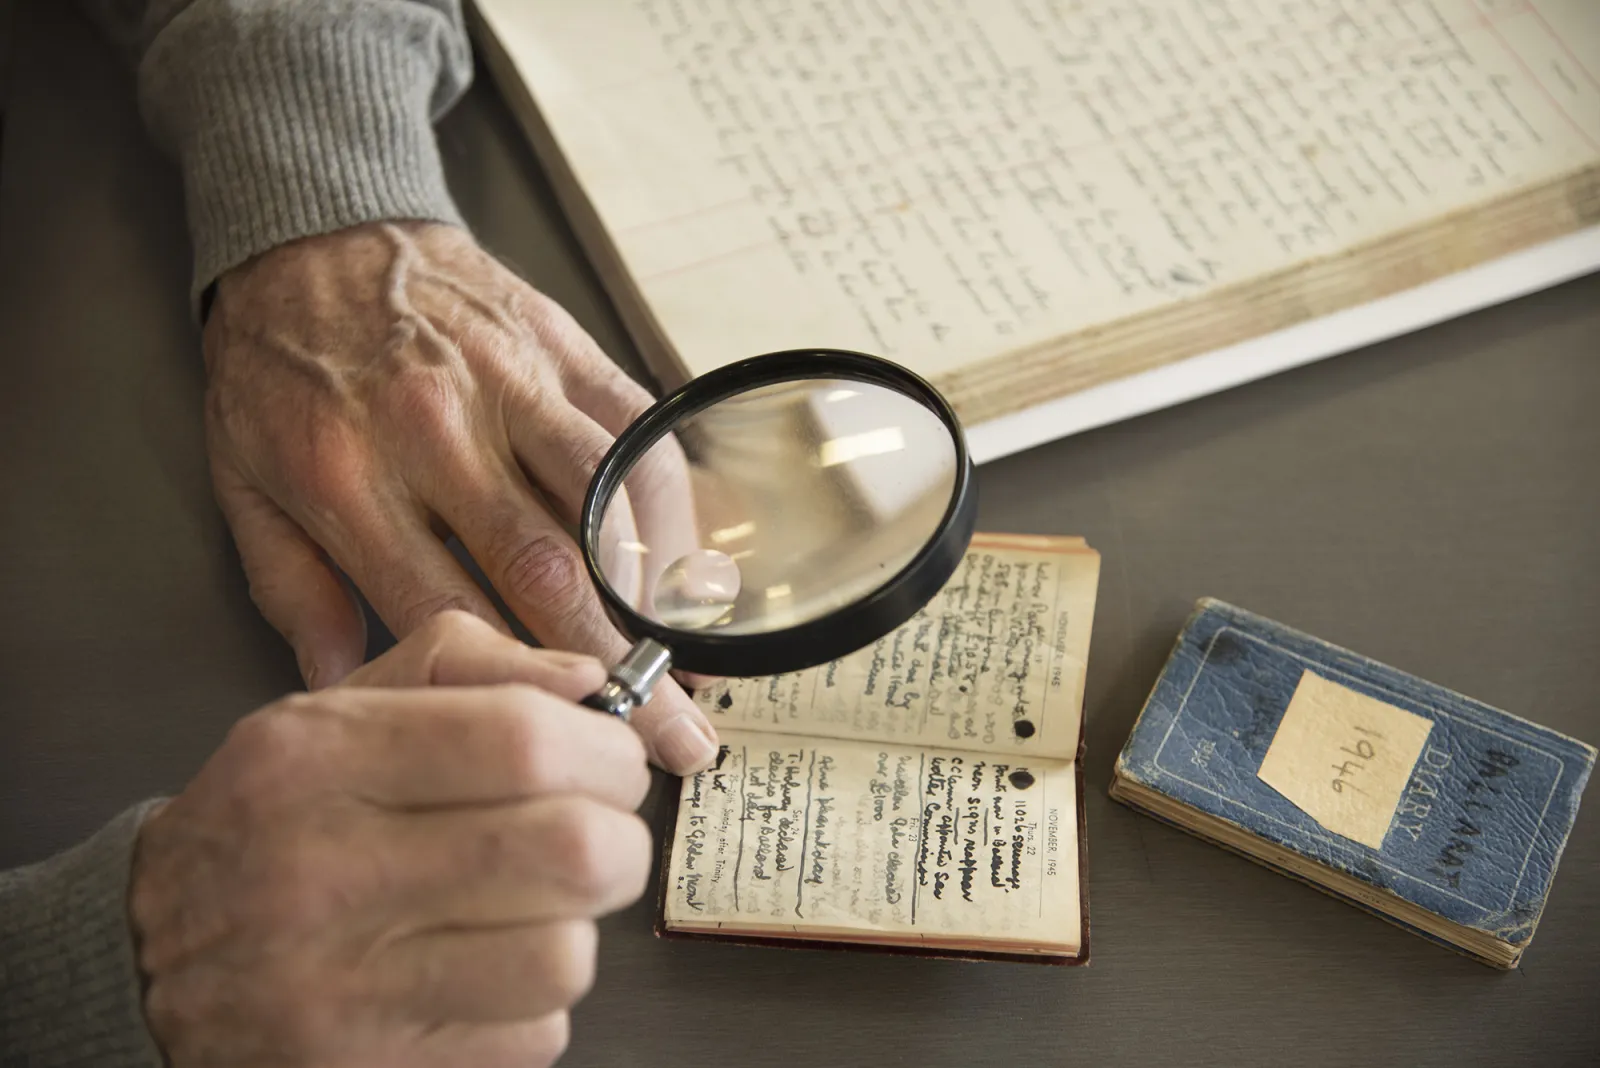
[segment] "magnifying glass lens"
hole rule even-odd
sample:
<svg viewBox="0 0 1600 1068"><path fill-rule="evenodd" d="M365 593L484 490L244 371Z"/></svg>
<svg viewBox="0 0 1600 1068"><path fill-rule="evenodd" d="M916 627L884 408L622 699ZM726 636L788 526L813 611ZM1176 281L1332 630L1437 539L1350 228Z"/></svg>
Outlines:
<svg viewBox="0 0 1600 1068"><path fill-rule="evenodd" d="M666 625L682 629L700 630L728 620L742 586L742 577L738 565L728 554L712 549L701 549L690 552L669 565L657 581L652 603L657 618Z"/></svg>
<svg viewBox="0 0 1600 1068"><path fill-rule="evenodd" d="M833 377L776 382L737 392L683 417L638 457L602 509L597 550L602 578L617 598L642 617L678 631L732 635L768 634L815 621L870 597L928 546L947 519L964 456L946 419L911 395L877 383Z"/></svg>

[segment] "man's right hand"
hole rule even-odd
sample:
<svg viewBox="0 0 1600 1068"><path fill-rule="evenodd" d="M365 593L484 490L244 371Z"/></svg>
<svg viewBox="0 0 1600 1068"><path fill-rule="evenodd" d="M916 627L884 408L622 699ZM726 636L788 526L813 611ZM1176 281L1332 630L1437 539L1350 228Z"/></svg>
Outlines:
<svg viewBox="0 0 1600 1068"><path fill-rule="evenodd" d="M589 989L596 965L596 918L634 902L643 892L650 865L650 834L635 812L650 783L644 746L629 726L571 703L603 682L605 669L593 658L529 649L463 613L442 615L335 688L287 698L242 720L188 788L145 822L137 845L130 905L151 1031L174 1068L305 1063L400 1066L550 1064L566 1046L568 1009Z"/></svg>

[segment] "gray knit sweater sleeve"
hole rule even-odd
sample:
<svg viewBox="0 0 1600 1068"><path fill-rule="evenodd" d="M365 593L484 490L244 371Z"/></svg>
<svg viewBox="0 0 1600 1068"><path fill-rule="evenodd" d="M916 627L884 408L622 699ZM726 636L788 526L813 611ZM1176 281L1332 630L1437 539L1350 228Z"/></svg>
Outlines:
<svg viewBox="0 0 1600 1068"><path fill-rule="evenodd" d="M126 904L133 843L152 802L132 807L84 843L43 863L0 873L0 1066L38 1068L93 1065L105 1068L160 1068L162 1059L145 1026Z"/></svg>
<svg viewBox="0 0 1600 1068"><path fill-rule="evenodd" d="M458 0L80 0L136 69L140 105L151 132L180 166L195 257L194 296L233 266L284 242L376 220L405 218L460 223L446 186L431 124L463 93L471 77L471 57ZM126 903L132 847L147 804L124 813L87 842L41 864L0 873L0 1066L157 1068L162 1062L144 1024Z"/></svg>
<svg viewBox="0 0 1600 1068"><path fill-rule="evenodd" d="M194 254L194 293L199 294L229 268L289 240L388 218L460 223L444 179L432 124L461 96L472 77L472 58L459 0L79 0L136 68L140 106L153 136L180 164Z"/></svg>

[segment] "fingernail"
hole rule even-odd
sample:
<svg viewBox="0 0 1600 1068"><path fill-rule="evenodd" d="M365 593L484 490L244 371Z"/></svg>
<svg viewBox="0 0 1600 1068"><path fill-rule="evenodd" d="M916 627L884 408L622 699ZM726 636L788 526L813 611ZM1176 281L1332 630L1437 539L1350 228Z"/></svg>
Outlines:
<svg viewBox="0 0 1600 1068"><path fill-rule="evenodd" d="M710 764L716 754L716 745L693 717L687 714L680 714L666 723L656 735L657 758L666 770L681 775L699 771Z"/></svg>
<svg viewBox="0 0 1600 1068"><path fill-rule="evenodd" d="M296 650L296 658L308 692L336 685L361 665L359 656L353 658L335 651L323 650L320 654L309 650L303 651Z"/></svg>
<svg viewBox="0 0 1600 1068"><path fill-rule="evenodd" d="M297 663L308 691L315 691L323 674L323 669L309 653L296 650Z"/></svg>

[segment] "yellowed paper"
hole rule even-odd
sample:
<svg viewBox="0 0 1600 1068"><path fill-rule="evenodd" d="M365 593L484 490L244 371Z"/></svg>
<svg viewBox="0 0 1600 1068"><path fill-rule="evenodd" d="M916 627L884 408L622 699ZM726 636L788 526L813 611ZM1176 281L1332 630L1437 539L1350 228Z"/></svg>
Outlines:
<svg viewBox="0 0 1600 1068"><path fill-rule="evenodd" d="M974 0L902 0L889 4L636 0L476 0L538 105L629 280L691 376L753 354L806 344L872 351L934 377L1266 277L1302 263L1339 257L1402 229L1441 221L1594 164L1600 156L1600 5L1591 0L1355 2L1338 5L1176 0L1131 12L1117 0L1029 4ZM1472 255L1445 243L1440 256Z"/></svg>
<svg viewBox="0 0 1600 1068"><path fill-rule="evenodd" d="M1307 671L1303 674L1259 770L1258 777L1332 832L1379 850L1432 727L1431 720L1357 692Z"/></svg>
<svg viewBox="0 0 1600 1068"><path fill-rule="evenodd" d="M666 919L674 928L762 926L797 930L914 933L933 938L997 940L1076 948L1081 927L1075 779L1071 762L1047 760L1014 761L919 747L808 739L728 731L717 767L684 780L672 853Z"/></svg>
<svg viewBox="0 0 1600 1068"><path fill-rule="evenodd" d="M1080 539L978 535L964 561L940 595L903 626L867 648L823 667L768 678L724 680L697 693L696 699L719 729L742 728L813 736L907 742L989 753L1073 758L1076 753L1099 570L1099 556Z"/></svg>

